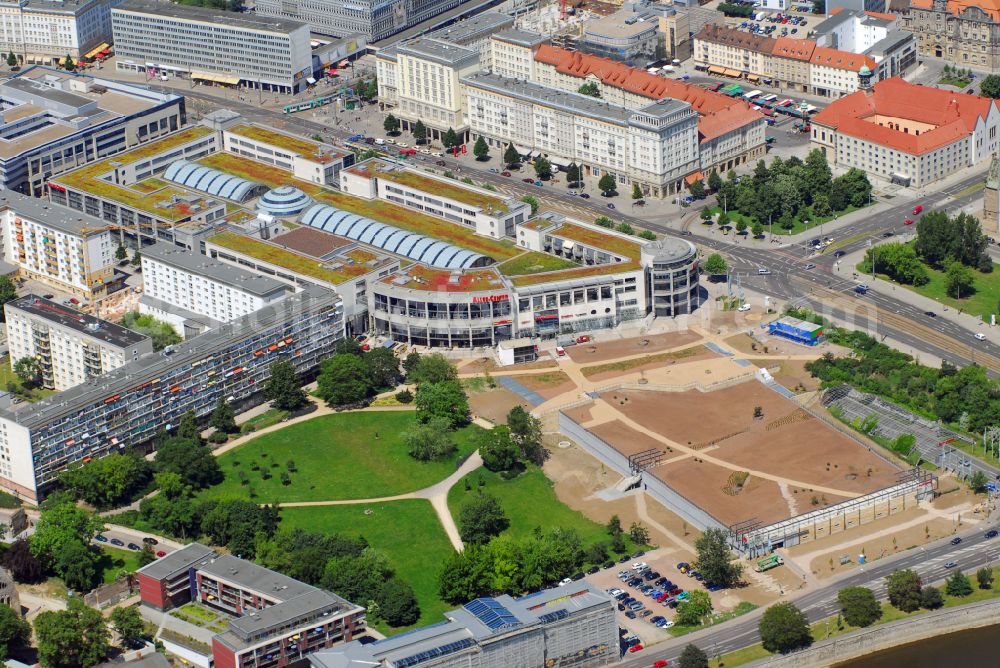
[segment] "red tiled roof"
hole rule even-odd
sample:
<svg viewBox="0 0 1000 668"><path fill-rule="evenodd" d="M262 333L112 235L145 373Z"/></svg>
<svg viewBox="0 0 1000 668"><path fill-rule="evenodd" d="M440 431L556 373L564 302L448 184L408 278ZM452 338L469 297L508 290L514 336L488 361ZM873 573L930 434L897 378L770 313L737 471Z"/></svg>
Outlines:
<svg viewBox="0 0 1000 668"><path fill-rule="evenodd" d="M803 61L809 61L812 57L816 48L816 42L813 40L784 37L778 37L772 51L772 55Z"/></svg>
<svg viewBox="0 0 1000 668"><path fill-rule="evenodd" d="M947 11L952 14L957 16L963 13L970 7L976 7L980 9L990 16L995 21L1000 21L1000 0L948 0L947 5ZM923 9L933 9L933 0L910 0L910 6Z"/></svg>
<svg viewBox="0 0 1000 668"><path fill-rule="evenodd" d="M813 124L835 128L838 132L914 155L924 154L956 141L972 132L980 118L986 118L995 102L986 98L912 84L896 77L876 83L871 92L859 91L833 102L813 117ZM867 120L874 115L900 118L936 126L919 134L910 134Z"/></svg>
<svg viewBox="0 0 1000 668"><path fill-rule="evenodd" d="M894 14L869 11L866 11L865 14L874 18L883 19L883 20L892 21L896 20L897 16Z"/></svg>
<svg viewBox="0 0 1000 668"><path fill-rule="evenodd" d="M824 47L816 47L811 60L811 64L855 71L859 71L861 67L867 65L870 70L874 70L877 65L874 60L863 55Z"/></svg>
<svg viewBox="0 0 1000 668"><path fill-rule="evenodd" d="M651 74L645 70L631 67L610 59L542 44L536 53L534 60L554 66L559 73L583 78L593 74L605 84L654 100L669 98L689 103L699 115L699 128L702 143L754 121L761 120L763 116L742 99L734 99L679 80ZM714 118L718 114L722 114L719 119Z"/></svg>

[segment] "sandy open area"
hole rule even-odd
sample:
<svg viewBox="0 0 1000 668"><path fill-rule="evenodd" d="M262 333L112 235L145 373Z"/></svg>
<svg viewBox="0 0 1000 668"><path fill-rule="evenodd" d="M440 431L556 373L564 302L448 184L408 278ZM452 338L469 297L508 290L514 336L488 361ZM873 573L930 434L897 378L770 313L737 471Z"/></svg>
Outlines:
<svg viewBox="0 0 1000 668"><path fill-rule="evenodd" d="M457 362L457 366L459 374L468 374L490 372L501 370L508 371L512 370L541 369L553 368L558 366L558 362L548 357L546 352L540 359L535 362L499 367L493 358L478 358L466 361L461 361Z"/></svg>
<svg viewBox="0 0 1000 668"><path fill-rule="evenodd" d="M770 368L777 364L781 370L772 373L775 380L783 386L795 392L816 391L820 386L820 382L811 375L805 368L806 360L776 360L758 359L753 362L758 366Z"/></svg>
<svg viewBox="0 0 1000 668"><path fill-rule="evenodd" d="M700 340L702 336L689 330L677 332L665 333L625 339L601 341L575 345L567 348L567 352L571 358L579 363L588 363L599 362L637 354L652 354L673 348L690 344Z"/></svg>
<svg viewBox="0 0 1000 668"><path fill-rule="evenodd" d="M519 375L514 378L529 389L534 391L547 400L576 389L576 385L565 372L556 370L535 374L529 374Z"/></svg>
<svg viewBox="0 0 1000 668"><path fill-rule="evenodd" d="M499 386L487 391L469 393L469 400L470 410L473 415L483 417L497 424L505 423L507 414L515 405L520 405L526 410L530 411L532 407L529 403L517 394Z"/></svg>
<svg viewBox="0 0 1000 668"><path fill-rule="evenodd" d="M594 382L619 379L624 373L632 374L668 368L678 368L691 363L713 359L720 359L719 355L702 346L694 346L679 351L656 353L619 362L609 362L607 370L599 370L603 365L599 364L582 368L582 372L587 379Z"/></svg>

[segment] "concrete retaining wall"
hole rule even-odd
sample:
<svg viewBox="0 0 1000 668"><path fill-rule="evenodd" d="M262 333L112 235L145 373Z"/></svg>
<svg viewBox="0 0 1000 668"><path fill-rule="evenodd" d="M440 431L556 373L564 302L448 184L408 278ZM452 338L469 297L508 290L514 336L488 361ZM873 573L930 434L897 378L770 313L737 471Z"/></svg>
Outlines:
<svg viewBox="0 0 1000 668"><path fill-rule="evenodd" d="M1000 600L991 600L927 613L911 618L899 620L872 628L855 631L833 639L817 643L809 649L787 655L770 657L748 665L754 668L760 667L777 668L823 668L876 652L938 636L969 629L997 625L1000 620Z"/></svg>

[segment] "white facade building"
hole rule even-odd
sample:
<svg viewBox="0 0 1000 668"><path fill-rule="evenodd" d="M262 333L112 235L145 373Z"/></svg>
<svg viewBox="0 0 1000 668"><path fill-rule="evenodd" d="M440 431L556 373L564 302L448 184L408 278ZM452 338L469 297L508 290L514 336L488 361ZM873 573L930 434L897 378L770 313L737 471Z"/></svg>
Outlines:
<svg viewBox="0 0 1000 668"><path fill-rule="evenodd" d="M5 0L0 3L0 50L5 55L13 52L23 64L59 64L68 55L79 59L98 46L107 47L112 40L110 10L123 0L32 0L28 2Z"/></svg>
<svg viewBox="0 0 1000 668"><path fill-rule="evenodd" d="M341 168L353 162L353 154L337 150L333 145L283 133L268 127L240 123L223 130L223 146L226 151L279 167L289 172L296 178L323 185L335 185L339 183Z"/></svg>
<svg viewBox="0 0 1000 668"><path fill-rule="evenodd" d="M127 363L137 360L139 356L154 351L149 337L34 295L29 295L5 304L4 309L11 365L24 358L37 359L42 386L60 391L82 384L90 378L99 377Z"/></svg>
<svg viewBox="0 0 1000 668"><path fill-rule="evenodd" d="M467 126L463 111L462 78L479 70L480 59L478 50L435 39L419 38L404 43L395 49L397 61L397 114L406 130L419 120L427 127L429 138L440 139L450 127L462 137Z"/></svg>
<svg viewBox="0 0 1000 668"><path fill-rule="evenodd" d="M491 59L493 63L492 71L496 74L510 78L537 81L535 70L535 56L539 46L547 41L546 37L537 33L518 30L508 30L493 35L491 42Z"/></svg>

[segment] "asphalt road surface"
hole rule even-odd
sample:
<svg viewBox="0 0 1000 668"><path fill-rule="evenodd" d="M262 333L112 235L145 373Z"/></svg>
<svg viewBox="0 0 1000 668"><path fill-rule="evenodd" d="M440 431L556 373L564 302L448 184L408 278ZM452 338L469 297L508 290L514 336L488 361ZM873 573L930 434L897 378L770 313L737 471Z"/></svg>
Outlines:
<svg viewBox="0 0 1000 668"><path fill-rule="evenodd" d="M836 599L839 590L852 586L870 587L878 598L886 598L884 578L896 569L912 569L917 571L924 583L940 582L958 567L971 577L976 569L1000 559L1000 539L985 539L985 532L994 526L985 526L961 535L964 540L958 545L952 545L950 539L943 539L928 546L915 548L855 569L845 576L834 579L827 586L785 599L792 602L813 622L836 615L839 609ZM674 665L684 647L689 643L694 643L713 657L719 654L724 654L759 642L758 624L762 609L728 622L660 644L653 649L626 656L622 665L630 668L647 667L664 658ZM956 568L946 568L945 563L957 562Z"/></svg>

